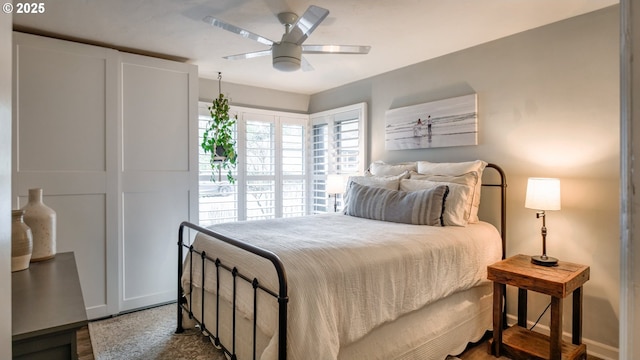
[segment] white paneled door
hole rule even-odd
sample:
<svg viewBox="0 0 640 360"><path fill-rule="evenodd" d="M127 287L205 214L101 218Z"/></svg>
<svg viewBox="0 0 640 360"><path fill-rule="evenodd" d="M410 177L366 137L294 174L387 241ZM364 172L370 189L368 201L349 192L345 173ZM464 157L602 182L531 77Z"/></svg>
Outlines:
<svg viewBox="0 0 640 360"><path fill-rule="evenodd" d="M57 212L57 252L74 251L88 316L92 318L106 316L117 311L117 292L109 293L107 283L115 285L117 258L109 264L108 255L109 244L115 244L117 220L114 204L117 188L117 178L115 156L110 156L116 152L117 90L117 73L118 51L18 33L14 33L14 121L12 141L13 147L13 193L15 200L14 209L25 205L29 188L43 188L43 201Z"/></svg>
<svg viewBox="0 0 640 360"><path fill-rule="evenodd" d="M189 100L197 97L197 77L192 66L123 53L122 60L123 81L122 86L122 131L123 135L121 176L122 182L122 215L123 223L120 252L122 264L121 291L121 310L128 310L176 299L177 265L176 251L178 225L184 220L197 221L198 202L197 189L197 102Z"/></svg>

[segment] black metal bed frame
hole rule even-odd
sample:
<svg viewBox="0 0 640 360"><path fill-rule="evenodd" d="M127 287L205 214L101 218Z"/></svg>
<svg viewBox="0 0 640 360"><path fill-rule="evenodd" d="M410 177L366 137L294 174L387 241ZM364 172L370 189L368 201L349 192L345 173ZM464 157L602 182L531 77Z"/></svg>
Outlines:
<svg viewBox="0 0 640 360"><path fill-rule="evenodd" d="M257 291L261 290L278 300L278 360L286 360L287 338L287 317L288 291L286 271L279 257L272 252L228 237L206 228L185 221L180 224L178 234L178 244L177 317L177 326L176 333L185 332L182 325L183 315L183 310L188 313L190 319L194 319L202 331L207 333L216 346L223 350L226 355L232 360L237 360L236 349L236 312L237 282L238 278L250 284L253 288L253 359L256 360L257 328ZM211 257L204 251L195 250L192 245L185 245L184 240L184 228L191 229L204 234L268 260L272 263L278 277L279 289L277 293L261 285L257 278L251 278L239 272L237 268L225 264L218 258ZM204 295L205 293L204 284L201 288L201 311L202 319L195 318L191 309L192 303L193 286L190 280L190 290L188 296L184 293L181 283L183 273L184 249L188 249L190 260L190 274L192 274L193 261L200 257L202 264L202 284L205 280L205 262L208 261L216 266L216 322L214 331L209 329L205 323ZM230 273L233 279L232 302L232 343L230 347L221 343L219 332L219 316L220 297L219 292L220 284L219 280L221 271L226 271ZM497 183L483 183L482 186L501 188L500 197L500 232L502 240L502 259L506 257L506 177L504 172L498 165L488 163L487 167L496 170L501 180ZM506 298L504 305L503 317L506 317Z"/></svg>

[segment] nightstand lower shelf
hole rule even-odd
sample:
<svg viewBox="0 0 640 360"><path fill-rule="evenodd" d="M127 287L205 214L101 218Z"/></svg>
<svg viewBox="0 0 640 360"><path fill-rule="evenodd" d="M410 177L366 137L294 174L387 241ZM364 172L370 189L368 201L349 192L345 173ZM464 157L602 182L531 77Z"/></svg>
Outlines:
<svg viewBox="0 0 640 360"><path fill-rule="evenodd" d="M550 359L550 341L548 336L514 325L503 332L502 349L507 357L514 359ZM586 344L575 345L563 341L561 347L562 355L562 359L570 360L577 359L586 359Z"/></svg>

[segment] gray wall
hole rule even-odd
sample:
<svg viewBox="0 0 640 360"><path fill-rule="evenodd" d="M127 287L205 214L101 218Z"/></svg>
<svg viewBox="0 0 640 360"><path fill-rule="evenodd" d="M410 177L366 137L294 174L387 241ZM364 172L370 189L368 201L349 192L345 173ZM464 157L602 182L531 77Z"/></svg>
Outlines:
<svg viewBox="0 0 640 360"><path fill-rule="evenodd" d="M306 113L309 105L309 95L305 95L275 90L255 87L225 82L223 73L222 88L222 93L230 99L230 104L238 106L244 106L261 109L270 110L278 110L301 113ZM218 96L219 84L217 80L213 80L201 78L199 81L199 100L209 102Z"/></svg>
<svg viewBox="0 0 640 360"><path fill-rule="evenodd" d="M370 160L401 161L411 160L454 161L481 159L501 165L508 176L508 255L541 253L540 220L536 219L534 210L523 208L527 177L560 177L562 184L562 210L547 213L548 253L563 260L591 265L591 280L585 285L584 306L584 337L600 344L599 349L611 350L607 355L617 358L620 272L619 249L619 148L619 6L613 6L602 10L511 36L311 96L309 111L315 112L363 101L369 103L369 132ZM479 125L479 145L436 149L385 151L385 110L468 94L478 93ZM548 297L530 296L529 320L535 320L548 303ZM515 314L515 293L511 290L509 312ZM565 311L565 330L570 330L570 306ZM542 320L548 325L548 312Z"/></svg>
<svg viewBox="0 0 640 360"><path fill-rule="evenodd" d="M12 18L11 14L0 13L0 318L4 319L0 323L0 359L11 359L11 260L10 230L11 190L11 151L12 87L11 67L12 63Z"/></svg>

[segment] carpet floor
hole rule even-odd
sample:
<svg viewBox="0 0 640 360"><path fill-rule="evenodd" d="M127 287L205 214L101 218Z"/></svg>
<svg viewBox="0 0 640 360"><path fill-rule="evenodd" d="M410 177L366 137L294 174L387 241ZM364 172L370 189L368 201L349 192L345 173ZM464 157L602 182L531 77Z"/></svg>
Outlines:
<svg viewBox="0 0 640 360"><path fill-rule="evenodd" d="M207 337L202 336L200 332L194 329L187 329L181 334L175 334L176 324L176 304L171 304L121 315L103 320L89 322L87 338L90 336L89 353L92 347L92 356L86 355L80 359L113 360L197 360L203 359L212 360L226 360L222 352L216 349ZM450 356L446 360L481 360L496 359L486 352L486 341L470 347L459 358ZM79 349L83 340L79 338Z"/></svg>
<svg viewBox="0 0 640 360"><path fill-rule="evenodd" d="M95 360L166 360L193 359L224 360L222 352L217 350L210 341L195 329L187 329L181 334L175 334L176 324L176 304L172 304L122 315L89 323L89 329Z"/></svg>

